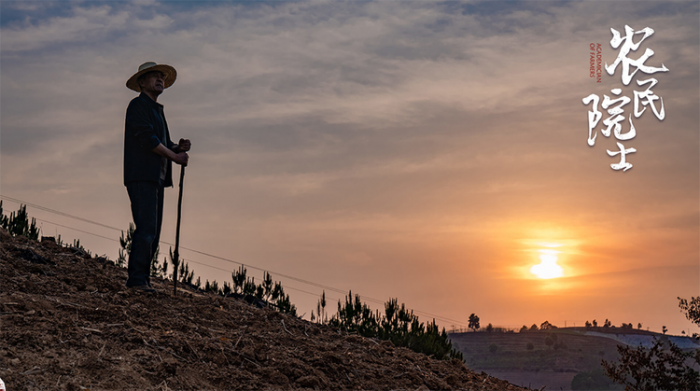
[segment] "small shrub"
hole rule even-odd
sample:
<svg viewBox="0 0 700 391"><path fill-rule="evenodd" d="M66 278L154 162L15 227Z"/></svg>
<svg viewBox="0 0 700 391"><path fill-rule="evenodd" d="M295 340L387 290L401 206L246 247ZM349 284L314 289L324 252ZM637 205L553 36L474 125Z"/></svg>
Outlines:
<svg viewBox="0 0 700 391"><path fill-rule="evenodd" d="M130 252L131 245L132 239L135 229L134 223L130 223L126 236L124 235L124 231L121 232L121 236L119 239L120 247L117 260L115 262L118 267L125 267L127 263L127 257Z"/></svg>
<svg viewBox="0 0 700 391"><path fill-rule="evenodd" d="M554 340L549 336L547 336L544 341L546 345L551 347L554 343Z"/></svg>
<svg viewBox="0 0 700 391"><path fill-rule="evenodd" d="M439 359L457 359L464 362L463 354L456 350L450 341L444 328L440 331L434 320L426 324L420 322L417 316L403 304L399 305L397 299L391 299L385 303L385 314L381 315L378 310L373 312L369 306L361 301L359 295L354 295L350 292L343 303L338 300L338 312L327 322L332 326L349 333L357 333L362 336L391 341L396 347L406 347L414 351Z"/></svg>
<svg viewBox="0 0 700 391"><path fill-rule="evenodd" d="M618 345L617 348L621 358L619 362L615 362L603 360L602 365L607 376L615 382L627 386L627 389L644 390L700 390L700 373L685 363L692 360L694 366L700 364L700 349L693 352L686 352L671 342L667 348L661 339L657 339L651 348L638 347L634 348L627 346Z"/></svg>
<svg viewBox="0 0 700 391"><path fill-rule="evenodd" d="M597 368L591 371L585 371L577 373L572 380L571 385L571 389L575 391L579 390L583 391L596 390L623 390L625 387L616 384L606 377L602 368Z"/></svg>
<svg viewBox="0 0 700 391"><path fill-rule="evenodd" d="M36 225L36 219L32 218L30 224L29 217L26 211L26 205L21 204L19 210L16 212L12 212L8 218L2 212L2 201L0 201L0 225L8 231L13 236L24 236L33 240L37 240L39 235L39 230Z"/></svg>

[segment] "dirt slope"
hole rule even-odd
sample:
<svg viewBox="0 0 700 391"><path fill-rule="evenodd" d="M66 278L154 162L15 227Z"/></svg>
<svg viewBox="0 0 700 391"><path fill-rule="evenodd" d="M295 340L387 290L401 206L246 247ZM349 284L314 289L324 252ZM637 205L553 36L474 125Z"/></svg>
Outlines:
<svg viewBox="0 0 700 391"><path fill-rule="evenodd" d="M102 260L94 259L50 242L39 243L22 238L12 238L0 228L0 321L0 376L9 390L88 390L267 389L407 389L525 390L501 380L471 371L458 361L438 361L383 341L377 341L354 335L343 335L329 327L315 324L268 309L258 309L238 300L205 294L182 294L174 297L161 280L155 284L162 290L154 295L125 290L126 271Z"/></svg>

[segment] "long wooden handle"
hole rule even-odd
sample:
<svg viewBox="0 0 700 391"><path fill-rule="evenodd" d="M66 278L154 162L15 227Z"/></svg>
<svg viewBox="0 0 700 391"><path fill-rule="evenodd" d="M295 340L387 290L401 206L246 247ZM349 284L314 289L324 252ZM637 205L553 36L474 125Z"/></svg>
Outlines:
<svg viewBox="0 0 700 391"><path fill-rule="evenodd" d="M179 186L178 209L177 219L176 236L176 240L174 254L174 265L175 269L173 273L174 285L174 296L177 292L177 282L178 278L177 275L179 263L179 240L180 234L181 216L181 212L183 192L183 186L185 170L184 164L181 168Z"/></svg>

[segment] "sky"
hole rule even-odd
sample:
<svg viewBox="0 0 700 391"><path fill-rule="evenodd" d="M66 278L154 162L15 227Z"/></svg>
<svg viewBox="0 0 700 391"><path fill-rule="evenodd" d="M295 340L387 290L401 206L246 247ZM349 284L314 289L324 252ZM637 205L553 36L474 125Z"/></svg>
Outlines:
<svg viewBox="0 0 700 391"><path fill-rule="evenodd" d="M176 82L160 96L173 139L188 138L193 143L183 188L181 246L230 260L226 261L183 249L180 253L202 280L230 281L237 262L255 267L249 271L258 281L265 269L281 282L307 320L325 288L331 314L346 291L357 293L374 308L395 297L428 322L435 315L441 327L465 327L472 312L485 324L514 328L548 321L558 326L580 326L587 321L639 324L656 332L666 325L672 334L700 332L679 310L677 297L700 296L700 117L700 22L698 2L528 1L524 2L314 1L201 2L163 1L0 2L0 195L126 230L132 217L122 174L125 109L136 94L125 87L126 80L147 60L172 65L179 73ZM44 235L75 239L94 253L117 258L119 231L29 206ZM622 106L622 139L633 122L637 136L625 141L604 133L604 121L615 117L602 108L594 145L589 147L588 95L612 97L618 87L631 103ZM653 49L643 65L669 71L635 74L628 86L623 83L621 63L610 76L603 67L614 63L622 49L611 47L614 28L623 38L628 24L640 48L627 54L630 61ZM658 112L663 99L663 121L649 107L638 117L633 115L638 81L657 79L650 93ZM174 244L178 187L166 190L162 240ZM602 80L590 75L590 45L602 45ZM563 276L544 280L531 273L531 267L548 262ZM636 150L625 155L632 168L626 171L610 168L621 160L617 143ZM20 205L4 197L6 213ZM655 31L639 43L647 26Z"/></svg>

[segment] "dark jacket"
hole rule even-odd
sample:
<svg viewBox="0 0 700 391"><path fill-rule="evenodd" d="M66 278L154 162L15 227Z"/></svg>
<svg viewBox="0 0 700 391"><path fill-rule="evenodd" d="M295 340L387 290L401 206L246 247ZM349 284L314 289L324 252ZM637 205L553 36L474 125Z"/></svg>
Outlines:
<svg viewBox="0 0 700 391"><path fill-rule="evenodd" d="M173 186L172 177L172 163L168 158L165 180L160 180L162 157L151 150L161 144L170 149L174 144L170 138L169 132L163 111L163 106L153 100L142 92L138 97L131 100L126 111L124 147L124 185L136 181L147 181L156 182L165 187ZM165 133L165 140L161 139Z"/></svg>

